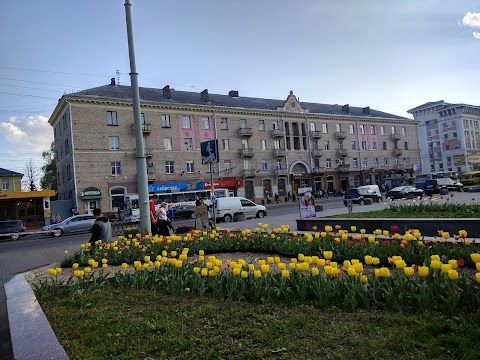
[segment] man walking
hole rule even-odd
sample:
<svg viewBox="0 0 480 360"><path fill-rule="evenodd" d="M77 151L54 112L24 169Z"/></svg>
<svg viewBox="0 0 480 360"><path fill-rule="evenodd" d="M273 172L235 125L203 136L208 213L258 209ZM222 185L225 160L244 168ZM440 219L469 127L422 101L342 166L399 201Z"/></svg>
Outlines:
<svg viewBox="0 0 480 360"><path fill-rule="evenodd" d="M158 195L154 194L151 198L149 202L150 215L151 225L151 231L154 235L158 234L158 228L156 212L155 204L156 204L158 199Z"/></svg>
<svg viewBox="0 0 480 360"><path fill-rule="evenodd" d="M93 214L96 220L92 228L92 234L89 243L93 246L97 240L101 240L104 242L110 242L112 238L112 231L111 224L107 218L103 215L100 209L97 208L93 210Z"/></svg>

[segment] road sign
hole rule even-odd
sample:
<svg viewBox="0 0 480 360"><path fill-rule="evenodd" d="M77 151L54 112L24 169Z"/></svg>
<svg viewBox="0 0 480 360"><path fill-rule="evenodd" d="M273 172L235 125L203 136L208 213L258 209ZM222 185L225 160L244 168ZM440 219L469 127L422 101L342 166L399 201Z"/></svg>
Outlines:
<svg viewBox="0 0 480 360"><path fill-rule="evenodd" d="M219 159L218 154L218 140L211 140L207 141L201 142L201 150L202 164L209 164L218 163Z"/></svg>

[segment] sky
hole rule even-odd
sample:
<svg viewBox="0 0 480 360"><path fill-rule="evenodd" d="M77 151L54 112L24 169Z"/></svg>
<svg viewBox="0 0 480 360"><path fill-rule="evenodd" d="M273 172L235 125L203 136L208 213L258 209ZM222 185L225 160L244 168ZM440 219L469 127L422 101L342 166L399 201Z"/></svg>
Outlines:
<svg viewBox="0 0 480 360"><path fill-rule="evenodd" d="M228 94L228 90L239 90L240 96L285 99L291 89L301 101L367 107L410 118L407 111L426 102L442 100L449 102L480 105L480 0L341 0L244 0L240 1L204 0L131 0L136 63L140 86L161 88L167 85L178 90ZM54 134L48 120L61 96L66 93L108 84L118 69L120 84L130 85L130 68L125 17L124 0L43 1L33 0L2 0L0 4L0 149L0 167L22 173L30 158L38 170L44 163L41 153L50 149Z"/></svg>

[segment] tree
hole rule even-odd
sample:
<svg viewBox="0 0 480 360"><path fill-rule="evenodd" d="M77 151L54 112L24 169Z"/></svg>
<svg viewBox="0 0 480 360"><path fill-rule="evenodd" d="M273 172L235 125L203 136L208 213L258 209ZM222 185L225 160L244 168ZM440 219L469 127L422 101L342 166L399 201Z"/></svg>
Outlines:
<svg viewBox="0 0 480 360"><path fill-rule="evenodd" d="M24 177L22 180L23 184L23 188L28 191L36 191L37 189L37 184L39 173L38 175L38 170L34 164L33 159L29 158L26 162L24 166Z"/></svg>
<svg viewBox="0 0 480 360"><path fill-rule="evenodd" d="M41 169L43 173L40 182L41 188L44 190L57 190L57 183L56 174L57 172L56 167L56 163L54 155L55 154L54 147L54 142L52 142L51 147L49 151L44 151L42 154L43 159L45 160L45 164L43 165Z"/></svg>

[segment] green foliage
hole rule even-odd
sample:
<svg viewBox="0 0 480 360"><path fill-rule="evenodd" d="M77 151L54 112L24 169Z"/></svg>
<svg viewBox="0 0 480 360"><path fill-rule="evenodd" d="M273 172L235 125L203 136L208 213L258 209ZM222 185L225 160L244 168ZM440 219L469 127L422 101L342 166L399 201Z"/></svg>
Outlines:
<svg viewBox="0 0 480 360"><path fill-rule="evenodd" d="M40 185L43 190L57 190L57 181L56 177L57 173L56 167L56 163L54 155L55 153L54 143L52 141L50 151L45 151L41 154L45 162L41 169L43 173L40 180Z"/></svg>

